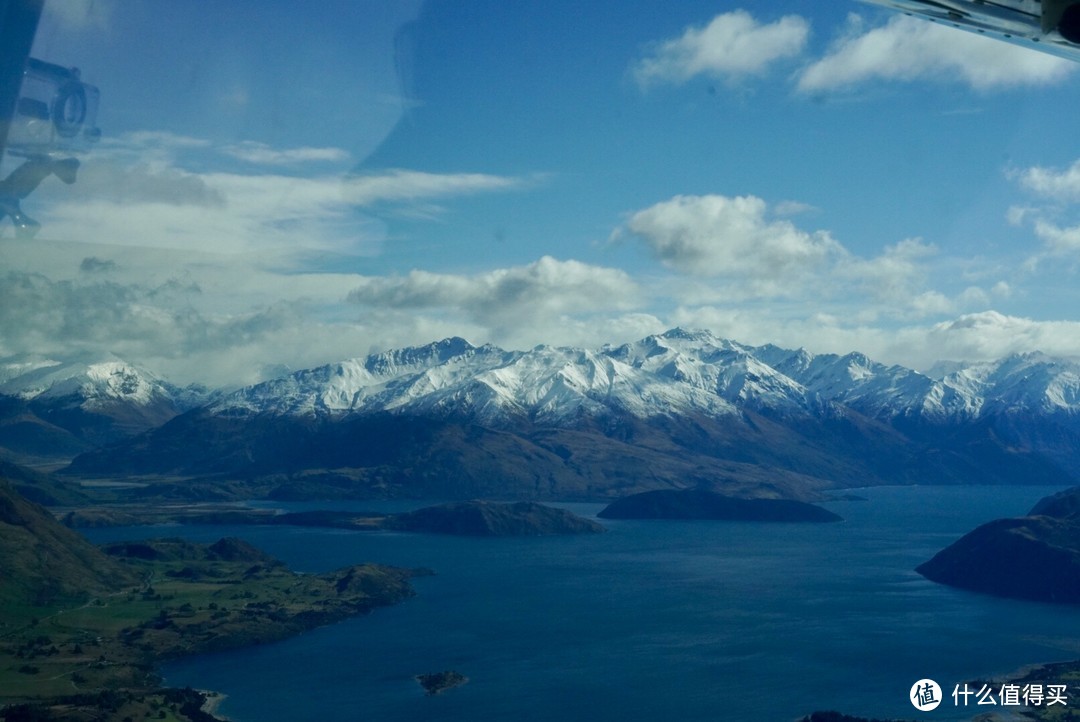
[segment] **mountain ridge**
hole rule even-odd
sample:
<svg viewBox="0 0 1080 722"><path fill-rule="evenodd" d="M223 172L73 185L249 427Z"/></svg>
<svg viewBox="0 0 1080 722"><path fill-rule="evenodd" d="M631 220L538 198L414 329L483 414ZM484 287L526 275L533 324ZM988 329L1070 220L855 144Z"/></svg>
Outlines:
<svg viewBox="0 0 1080 722"><path fill-rule="evenodd" d="M1080 466L1080 364L1035 353L958 367L938 381L905 367L880 364L857 352L844 355L748 346L701 331L675 329L631 343L594 349L542 346L515 352L454 338L302 370L218 396L118 445L83 453L67 470L75 475L167 475L310 483L317 474L338 475L340 487L354 483L365 494L433 493L453 498L487 495L534 498L576 497L607 498L616 493L696 486L771 496L810 497L828 487L891 483L1070 483L1069 468ZM272 487L268 493L287 493L286 486Z"/></svg>

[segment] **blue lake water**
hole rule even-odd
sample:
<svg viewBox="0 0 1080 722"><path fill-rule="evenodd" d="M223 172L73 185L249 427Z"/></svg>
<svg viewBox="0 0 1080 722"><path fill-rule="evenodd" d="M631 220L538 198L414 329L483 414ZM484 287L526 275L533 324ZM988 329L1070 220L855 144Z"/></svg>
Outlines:
<svg viewBox="0 0 1080 722"><path fill-rule="evenodd" d="M279 527L168 527L98 530L89 535L96 541L168 535L211 541L228 534L249 540L300 571L322 571L364 561L435 569L438 575L414 580L417 596L401 604L278 643L172 662L163 669L169 684L219 690L229 695L220 712L240 722L495 720L791 720L816 709L838 709L854 715L964 721L989 708L956 708L950 698L954 685L979 677L1007 675L1028 664L1080 658L1080 617L1075 608L992 598L932 584L912 569L975 526L995 518L1021 515L1053 489L1026 487L921 487L860 489L867 500L825 504L845 518L845 523L796 525L705 522L605 521L607 534L555 538L479 539L416 534ZM468 684L435 697L425 696L414 675L453 668L470 677ZM947 700L934 712L918 712L907 699L912 684L921 678L937 680ZM375 503L292 505L288 508L381 508ZM564 504L577 513L593 516L602 504ZM1022 577L1026 570L1002 568L1001 574Z"/></svg>

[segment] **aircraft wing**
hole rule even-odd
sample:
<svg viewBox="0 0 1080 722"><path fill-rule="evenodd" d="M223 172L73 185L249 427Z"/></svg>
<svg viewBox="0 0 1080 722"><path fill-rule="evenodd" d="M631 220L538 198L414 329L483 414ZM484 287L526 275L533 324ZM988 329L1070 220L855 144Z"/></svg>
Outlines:
<svg viewBox="0 0 1080 722"><path fill-rule="evenodd" d="M875 4L975 32L991 36L1080 62L1080 0L862 0Z"/></svg>

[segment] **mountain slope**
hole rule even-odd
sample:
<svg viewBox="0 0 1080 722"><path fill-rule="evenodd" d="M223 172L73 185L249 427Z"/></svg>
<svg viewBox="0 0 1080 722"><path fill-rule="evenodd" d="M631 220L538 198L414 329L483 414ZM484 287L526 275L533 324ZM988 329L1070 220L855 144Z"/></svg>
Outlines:
<svg viewBox="0 0 1080 722"><path fill-rule="evenodd" d="M20 496L6 481L0 480L0 581L0 605L11 603L47 604L59 600L81 599L92 593L103 593L138 583L138 579L131 571L106 555L78 534L60 524L50 513Z"/></svg>

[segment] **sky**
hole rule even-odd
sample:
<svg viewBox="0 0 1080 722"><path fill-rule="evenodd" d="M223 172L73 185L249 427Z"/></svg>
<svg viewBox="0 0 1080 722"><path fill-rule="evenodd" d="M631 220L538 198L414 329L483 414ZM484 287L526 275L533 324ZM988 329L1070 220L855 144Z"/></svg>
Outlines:
<svg viewBox="0 0 1080 722"><path fill-rule="evenodd" d="M771 3L630 1L336 0L303 4L281 0L49 0L32 55L81 70L83 80L100 88L100 142L85 155L74 186L50 177L22 205L44 227L34 240L16 239L7 220L0 227L0 365L36 359L119 357L184 384L246 385L280 373L454 336L517 350L544 344L594 347L633 340L677 326L706 329L732 340L829 353L860 351L879 361L926 369L939 360L984 360L1027 351L1080 357L1080 134L1080 64L852 1L780 0Z"/></svg>

